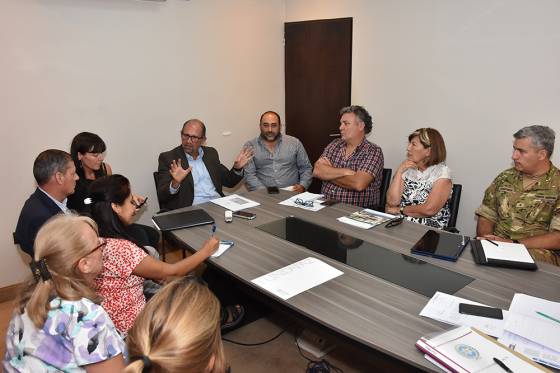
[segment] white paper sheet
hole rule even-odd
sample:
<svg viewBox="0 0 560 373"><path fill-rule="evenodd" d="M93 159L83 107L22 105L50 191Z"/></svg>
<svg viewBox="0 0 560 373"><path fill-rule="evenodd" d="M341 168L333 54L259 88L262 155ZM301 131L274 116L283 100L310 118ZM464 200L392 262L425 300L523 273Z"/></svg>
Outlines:
<svg viewBox="0 0 560 373"><path fill-rule="evenodd" d="M326 206L320 204L321 200L320 199L324 196L321 194L316 194L308 192L304 192L295 195L283 201L279 202L279 204L288 206L301 208L305 210L316 212L322 209ZM313 206L305 206L295 203L295 200L299 198L304 201L314 201Z"/></svg>
<svg viewBox="0 0 560 373"><path fill-rule="evenodd" d="M428 317L448 324L474 327L487 334L495 337L499 337L503 334L504 328L504 321L508 315L508 311L503 311L504 320L462 314L458 313L459 303L465 303L486 306L486 305L444 293L440 292L436 292L420 313L420 316Z"/></svg>
<svg viewBox="0 0 560 373"><path fill-rule="evenodd" d="M480 241L487 259L505 260L510 261L529 263L534 263L533 259L526 248L523 244L501 242L497 241L491 241L496 243L498 247L487 240L482 240Z"/></svg>
<svg viewBox="0 0 560 373"><path fill-rule="evenodd" d="M281 298L286 300L298 294L321 284L343 274L341 271L315 258L310 257L287 266L252 280L253 283Z"/></svg>
<svg viewBox="0 0 560 373"><path fill-rule="evenodd" d="M260 203L251 200L240 196L236 194L232 194L224 197L215 199L210 201L211 202L232 211L237 211L253 207L260 205Z"/></svg>
<svg viewBox="0 0 560 373"><path fill-rule="evenodd" d="M515 334L509 332L505 330L502 336L498 341L505 346L528 357L536 362L553 367L553 368L560 369L560 353L531 341Z"/></svg>
<svg viewBox="0 0 560 373"><path fill-rule="evenodd" d="M548 347L534 341L534 339L541 340L543 336L539 336L538 330L533 331L531 330L527 333L533 340L521 336L508 331L506 322L506 329L499 342L523 354L537 362L548 365L555 368L560 368L560 351L556 351ZM550 331L554 334L555 322L537 313L540 312L556 319L560 321L560 303L549 301L544 299L523 294L517 293L513 298L509 309L510 313L537 319L540 322L548 322L552 327ZM559 334L555 334L557 339ZM516 331L524 333L520 330Z"/></svg>
<svg viewBox="0 0 560 373"><path fill-rule="evenodd" d="M233 247L233 244L224 243L220 243L218 249L215 253L211 255L212 258L216 258L222 255L226 251L230 248Z"/></svg>
<svg viewBox="0 0 560 373"><path fill-rule="evenodd" d="M505 324L504 329L510 332L552 349L556 351L560 352L560 324L543 318L531 317L512 312L511 311Z"/></svg>

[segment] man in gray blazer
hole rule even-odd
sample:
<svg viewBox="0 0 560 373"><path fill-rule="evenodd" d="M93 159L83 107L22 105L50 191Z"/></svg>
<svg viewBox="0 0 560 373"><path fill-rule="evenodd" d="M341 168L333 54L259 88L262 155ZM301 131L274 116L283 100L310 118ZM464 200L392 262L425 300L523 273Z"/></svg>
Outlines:
<svg viewBox="0 0 560 373"><path fill-rule="evenodd" d="M243 148L235 160L232 169L227 169L220 161L216 149L202 145L206 139L206 129L204 123L197 119L190 119L184 123L181 132L181 145L169 151L160 154L158 162L157 193L163 209L171 210L206 202L212 199L223 196L222 186L233 187L243 179L243 168L253 155L252 150L247 148Z"/></svg>

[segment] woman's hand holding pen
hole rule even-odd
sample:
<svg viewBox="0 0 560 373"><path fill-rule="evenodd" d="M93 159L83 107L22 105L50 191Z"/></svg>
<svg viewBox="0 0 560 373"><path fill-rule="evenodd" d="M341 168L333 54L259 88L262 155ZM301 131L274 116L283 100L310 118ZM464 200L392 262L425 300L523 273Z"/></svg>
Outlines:
<svg viewBox="0 0 560 373"><path fill-rule="evenodd" d="M203 243L201 250L202 251L206 252L209 256L215 253L217 250L219 246L219 240L216 236L212 236L207 240Z"/></svg>

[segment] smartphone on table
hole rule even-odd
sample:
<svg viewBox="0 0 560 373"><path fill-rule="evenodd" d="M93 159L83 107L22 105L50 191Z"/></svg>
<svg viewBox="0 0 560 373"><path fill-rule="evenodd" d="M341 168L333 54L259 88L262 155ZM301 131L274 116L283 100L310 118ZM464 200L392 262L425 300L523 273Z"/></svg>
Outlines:
<svg viewBox="0 0 560 373"><path fill-rule="evenodd" d="M233 212L233 217L237 217L250 220L254 219L256 216L256 214L244 211L237 211Z"/></svg>
<svg viewBox="0 0 560 373"><path fill-rule="evenodd" d="M459 313L464 314L483 317L499 319L503 319L503 313L501 309L497 308L490 307L470 304L461 303L459 305Z"/></svg>

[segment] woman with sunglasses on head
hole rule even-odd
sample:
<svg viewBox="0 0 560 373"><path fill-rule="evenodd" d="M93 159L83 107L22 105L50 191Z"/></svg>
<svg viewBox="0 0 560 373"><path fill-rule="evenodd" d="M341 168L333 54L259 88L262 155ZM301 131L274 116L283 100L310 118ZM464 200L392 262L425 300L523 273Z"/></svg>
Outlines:
<svg viewBox="0 0 560 373"><path fill-rule="evenodd" d="M184 276L192 271L217 250L220 242L215 236L208 239L196 253L176 263L171 264L163 262L148 255L142 247L137 244L131 236L127 234L125 227L132 222L136 211L132 198L130 184L127 178L121 175L111 175L99 179L92 183L89 193L92 217L97 222L101 235L105 237L107 242L103 259L103 270L96 280L98 293L104 298L102 305L108 312L117 328L124 333L128 331L139 313L147 302L143 293L143 284L145 279L164 280L174 276ZM241 308L237 313L232 309L227 310L230 322L239 321L245 311Z"/></svg>
<svg viewBox="0 0 560 373"><path fill-rule="evenodd" d="M445 165L446 151L444 141L440 133L432 128L419 128L408 136L407 157L399 166L394 176L387 192L387 201L386 212L405 216L407 220L417 222L429 226L442 229L446 227L450 217L450 213L448 201L451 195L452 183L449 168Z"/></svg>
<svg viewBox="0 0 560 373"><path fill-rule="evenodd" d="M34 277L26 286L20 297L6 335L6 352L3 363L5 372L42 372L61 371L84 372L120 372L124 367L123 353L126 349L123 341L105 310L99 305L100 299L93 288L95 278L102 270L102 253L105 242L98 237L96 224L89 218L69 214L52 217L39 231L35 241L34 256L30 266Z"/></svg>
<svg viewBox="0 0 560 373"><path fill-rule="evenodd" d="M104 161L105 157L106 145L104 141L96 134L88 132L81 132L72 139L70 154L75 164L79 179L76 183L75 192L68 197L67 207L80 213L89 213L89 207L84 201L87 197L88 190L93 181L101 177L111 175L112 170L109 164ZM156 247L159 241L159 234L154 228L144 225L134 223L127 226L128 233L135 238L143 246L147 246ZM143 205L146 199L145 197L134 195L133 199L138 209Z"/></svg>
<svg viewBox="0 0 560 373"><path fill-rule="evenodd" d="M220 329L220 306L218 300L207 287L195 278L190 276L172 282L167 285L157 294L150 301L138 317L127 338L127 343L130 359L130 363L124 372L128 373L153 372L182 373L225 373L225 362Z"/></svg>

